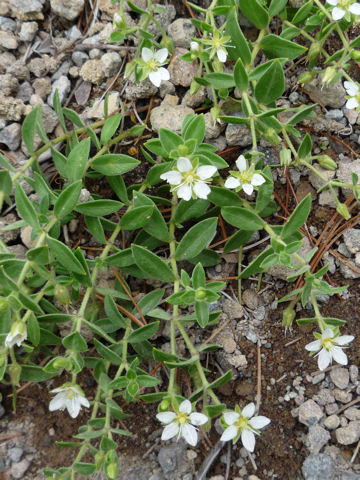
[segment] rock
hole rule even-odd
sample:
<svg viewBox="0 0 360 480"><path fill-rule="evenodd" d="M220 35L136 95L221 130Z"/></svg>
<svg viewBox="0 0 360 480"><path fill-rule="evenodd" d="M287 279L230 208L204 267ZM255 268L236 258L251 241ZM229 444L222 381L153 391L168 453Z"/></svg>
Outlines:
<svg viewBox="0 0 360 480"><path fill-rule="evenodd" d="M0 30L3 31L15 32L16 28L16 22L13 20L5 16L0 16Z"/></svg>
<svg viewBox="0 0 360 480"><path fill-rule="evenodd" d="M191 40L196 34L196 29L192 23L190 19L184 18L177 18L174 22L170 24L168 28L168 32L169 36L173 39L175 47L183 47L189 50Z"/></svg>
<svg viewBox="0 0 360 480"><path fill-rule="evenodd" d="M319 425L310 425L309 432L306 439L306 445L310 452L315 454L319 453L322 448L327 444L331 437L329 432Z"/></svg>
<svg viewBox="0 0 360 480"><path fill-rule="evenodd" d="M31 463L28 459L25 458L19 462L15 463L14 462L11 466L10 472L14 479L20 479L24 478L25 473L28 469Z"/></svg>
<svg viewBox="0 0 360 480"><path fill-rule="evenodd" d="M187 91L184 96L181 103L189 107L196 107L200 105L205 101L206 97L206 92L204 87L200 87L197 92L192 95L190 94L190 90Z"/></svg>
<svg viewBox="0 0 360 480"><path fill-rule="evenodd" d="M311 170L310 174L309 175L309 180L313 187L317 190L322 187L325 183L327 183L332 179L333 179L335 175L335 171L327 170L322 168L319 164L315 163L313 166L320 172L320 174L326 178L326 181L322 180L318 175Z"/></svg>
<svg viewBox="0 0 360 480"><path fill-rule="evenodd" d="M353 254L360 252L360 229L351 228L347 229L343 236L345 244L349 252Z"/></svg>
<svg viewBox="0 0 360 480"><path fill-rule="evenodd" d="M256 309L262 304L262 300L258 293L255 290L251 289L246 289L242 294L242 299L245 305L252 310Z"/></svg>
<svg viewBox="0 0 360 480"><path fill-rule="evenodd" d="M352 269L347 265L346 265L341 262L340 265L340 273L342 274L344 278L349 279L355 279L360 278L360 274L354 269ZM355 263L351 260L347 260L347 264L348 264L356 268L356 267Z"/></svg>
<svg viewBox="0 0 360 480"><path fill-rule="evenodd" d="M360 409L355 407L350 407L344 411L344 414L348 420L360 420Z"/></svg>
<svg viewBox="0 0 360 480"><path fill-rule="evenodd" d="M11 97L5 97L0 91L0 115L2 115L9 121L19 121L22 117L25 112L25 105L22 100Z"/></svg>
<svg viewBox="0 0 360 480"><path fill-rule="evenodd" d="M338 442L342 445L350 445L358 441L360 437L360 421L352 421L345 427L338 428L335 432L336 438Z"/></svg>
<svg viewBox="0 0 360 480"><path fill-rule="evenodd" d="M52 107L53 105L53 100L55 93L56 89L58 92L60 104L63 104L67 96L70 92L71 87L71 83L70 81L66 76L62 75L62 76L52 84L52 89L50 94L47 99L47 101L48 105Z"/></svg>
<svg viewBox="0 0 360 480"><path fill-rule="evenodd" d="M14 245L8 245L9 252L15 254L15 258L23 259L27 259L26 258L27 249L21 244L18 244ZM0 417L1 419L1 415Z"/></svg>
<svg viewBox="0 0 360 480"><path fill-rule="evenodd" d="M340 420L338 416L339 415L332 414L334 415L331 415L324 420L324 425L327 429L332 430L337 429L340 424Z"/></svg>
<svg viewBox="0 0 360 480"><path fill-rule="evenodd" d="M171 4L167 4L163 5L154 3L153 5L158 7L159 13L155 13L155 18L166 31L170 24L174 20L176 13L175 7ZM158 35L159 31L157 26L154 22L150 22L150 24L148 28L148 32L153 34Z"/></svg>
<svg viewBox="0 0 360 480"><path fill-rule="evenodd" d="M336 401L340 402L344 404L348 403L352 400L352 396L351 392L347 392L343 390L337 388L333 391Z"/></svg>
<svg viewBox="0 0 360 480"><path fill-rule="evenodd" d="M275 265L268 270L268 273L273 276L281 279L286 280L288 276L292 274L295 271L283 265ZM310 244L309 240L307 237L303 237L303 243L297 253L302 257L304 257L312 248ZM292 257L295 265L298 264L297 260Z"/></svg>
<svg viewBox="0 0 360 480"><path fill-rule="evenodd" d="M328 455L318 453L320 454L313 454L307 457L304 462L301 469L305 480L335 480L335 463L333 459Z"/></svg>
<svg viewBox="0 0 360 480"><path fill-rule="evenodd" d="M22 23L21 28L19 35L20 40L24 42L30 42L34 39L36 34L38 30L38 26L37 22L26 22Z"/></svg>
<svg viewBox="0 0 360 480"><path fill-rule="evenodd" d="M325 374L326 373L322 372L318 374L313 376L312 379L312 384L315 385L319 383L323 380L325 379Z"/></svg>
<svg viewBox="0 0 360 480"><path fill-rule="evenodd" d="M181 59L182 55L188 51L184 48L176 47L170 64L168 68L170 75L170 81L175 85L180 85L185 87L189 87L194 78L198 73L198 61L191 62L187 62Z"/></svg>
<svg viewBox="0 0 360 480"><path fill-rule="evenodd" d="M25 80L29 81L30 77L28 67L24 64L22 60L17 60L6 68L6 73L10 75L11 75L14 81L14 77L18 80Z"/></svg>
<svg viewBox="0 0 360 480"><path fill-rule="evenodd" d="M9 448L7 454L9 458L12 462L18 462L20 461L23 454L23 449L19 447L12 447L14 448Z"/></svg>
<svg viewBox="0 0 360 480"><path fill-rule="evenodd" d="M161 98L163 98L167 95L174 95L175 93L175 86L169 81L162 81L159 88L159 94Z"/></svg>
<svg viewBox="0 0 360 480"><path fill-rule="evenodd" d="M33 20L43 20L44 17L42 13L43 6L41 0L9 0L11 11L11 15L16 18L22 21Z"/></svg>
<svg viewBox="0 0 360 480"><path fill-rule="evenodd" d="M358 380L358 376L359 370L357 366L356 365L352 365L349 367L349 371L350 379L353 384L357 384Z"/></svg>
<svg viewBox="0 0 360 480"><path fill-rule="evenodd" d="M51 7L55 14L70 21L74 21L80 14L84 7L84 0L50 0Z"/></svg>
<svg viewBox="0 0 360 480"><path fill-rule="evenodd" d="M3 75L0 75L0 81L2 94L6 96L11 96L12 94L16 94L19 88L19 84L18 80L8 73L7 73Z"/></svg>
<svg viewBox="0 0 360 480"><path fill-rule="evenodd" d="M32 84L33 87L36 94L40 96L44 101L51 92L51 81L49 77L44 77L42 78L37 78Z"/></svg>
<svg viewBox="0 0 360 480"><path fill-rule="evenodd" d="M63 61L60 65L58 69L54 72L51 78L52 82L53 82L60 79L61 76L67 76L70 68L72 64L71 61Z"/></svg>
<svg viewBox="0 0 360 480"><path fill-rule="evenodd" d="M58 66L58 62L55 58L48 55L44 55L38 58L33 58L29 63L28 67L31 73L33 73L37 78L43 77L49 73L54 73Z"/></svg>
<svg viewBox="0 0 360 480"><path fill-rule="evenodd" d="M231 319L237 319L242 318L244 313L243 308L239 302L231 299L225 298L222 303L224 313Z"/></svg>
<svg viewBox="0 0 360 480"><path fill-rule="evenodd" d="M333 110L329 110L325 115L324 114L325 118L335 120L340 120L343 118L344 114L342 110L340 109L331 109Z"/></svg>
<svg viewBox="0 0 360 480"><path fill-rule="evenodd" d="M0 73L5 73L7 69L8 68L16 62L16 58L12 53L8 52L2 52L4 53L0 53Z"/></svg>
<svg viewBox="0 0 360 480"><path fill-rule="evenodd" d="M23 243L28 249L31 249L35 247L38 238L32 239L32 236L33 228L29 225L26 226L21 228L20 236Z"/></svg>
<svg viewBox="0 0 360 480"><path fill-rule="evenodd" d="M304 424L308 426L315 425L323 416L323 411L320 406L311 399L310 399L305 402L299 407L299 421Z"/></svg>
<svg viewBox="0 0 360 480"><path fill-rule="evenodd" d="M319 75L311 82L306 85L306 90L310 93L314 95L321 103L327 106L334 108L341 108L344 104L346 100L346 93L341 80L332 85L325 85L322 81L322 75Z"/></svg>
<svg viewBox="0 0 360 480"><path fill-rule="evenodd" d="M179 443L168 447L162 447L158 454L158 460L165 476L168 478L168 474L174 472L177 468L182 456L184 456L186 449L185 445L183 443Z"/></svg>
<svg viewBox="0 0 360 480"><path fill-rule="evenodd" d="M222 345L223 348L225 352L226 353L230 354L234 352L236 348L236 343L232 335L230 334L226 335L223 335L218 337L218 341L220 345Z"/></svg>
<svg viewBox="0 0 360 480"><path fill-rule="evenodd" d="M18 41L16 37L12 32L8 32L2 31L0 29L0 47L2 47L8 50L13 50L17 49L18 45Z"/></svg>
<svg viewBox="0 0 360 480"><path fill-rule="evenodd" d="M104 108L105 100L96 99L93 107L86 112L87 118L91 119L96 118L104 118ZM119 92L111 92L108 97L108 114L112 113L119 108L120 104L120 96Z"/></svg>
<svg viewBox="0 0 360 480"><path fill-rule="evenodd" d="M249 329L246 333L246 338L253 343L256 344L258 343L258 337L254 330Z"/></svg>
<svg viewBox="0 0 360 480"><path fill-rule="evenodd" d="M18 123L12 123L0 130L0 144L5 144L11 152L17 149L20 145L21 139L21 125Z"/></svg>
<svg viewBox="0 0 360 480"><path fill-rule="evenodd" d="M45 104L44 103L41 107L41 113L46 133L52 133L58 123L58 118L56 113L52 108Z"/></svg>
<svg viewBox="0 0 360 480"><path fill-rule="evenodd" d="M166 96L160 106L153 108L151 112L150 119L151 124L154 131L158 132L161 127L169 129L177 133L181 133L181 129L184 118L188 115L195 112L191 109L183 105L173 105L169 104Z"/></svg>
<svg viewBox="0 0 360 480"><path fill-rule="evenodd" d="M330 377L335 386L343 390L346 389L349 383L349 372L347 368L343 368L339 367L340 368L335 368L330 371Z"/></svg>
<svg viewBox="0 0 360 480"><path fill-rule="evenodd" d="M318 391L318 392L313 398L317 403L318 404L324 406L335 402L335 398L331 391L328 389L323 388Z"/></svg>
<svg viewBox="0 0 360 480"><path fill-rule="evenodd" d="M132 74L128 80L128 84L124 92L124 95L127 100L131 100L133 101L139 99L148 98L156 94L158 88L147 78L141 82L135 82L134 76ZM158 108L160 107L155 107Z"/></svg>
<svg viewBox="0 0 360 480"><path fill-rule="evenodd" d="M96 85L100 85L104 79L104 74L102 66L102 61L95 59L93 60L89 60L85 62L82 66L80 70L80 75L84 81L92 83Z"/></svg>
<svg viewBox="0 0 360 480"><path fill-rule="evenodd" d="M118 72L120 68L121 64L121 57L118 53L113 51L114 52L109 52L103 55L102 55L101 59L102 67L105 77L110 77L115 76Z"/></svg>
<svg viewBox="0 0 360 480"><path fill-rule="evenodd" d="M205 123L205 138L206 140L213 139L217 138L220 134L222 130L222 126L216 121L214 122L213 120L210 112L208 112L204 115Z"/></svg>
<svg viewBox="0 0 360 480"><path fill-rule="evenodd" d="M32 95L34 94L34 91L29 81L24 81L20 86L18 91L16 97L17 98L21 100L25 103L29 103Z"/></svg>
<svg viewBox="0 0 360 480"><path fill-rule="evenodd" d="M228 124L225 131L225 135L227 142L229 146L234 146L238 145L242 147L246 147L252 144L252 137L250 131L246 125L236 124Z"/></svg>
<svg viewBox="0 0 360 480"><path fill-rule="evenodd" d="M20 229L13 229L15 230L4 231L6 232L1 232L1 237L4 243L6 244L10 242L12 242L16 240L20 232ZM1 217L0 218L0 230L8 225L12 225L17 219L15 215L13 213L9 213L8 215ZM0 142L1 144L1 139Z"/></svg>
<svg viewBox="0 0 360 480"><path fill-rule="evenodd" d="M323 206L328 206L332 208L336 208L337 204L336 200L332 194L331 191L326 189L327 190L322 191L319 196L319 204ZM337 187L333 187L336 195L338 196L339 189Z"/></svg>
<svg viewBox="0 0 360 480"><path fill-rule="evenodd" d="M86 52L78 51L74 51L72 54L71 58L73 62L76 66L81 67L89 58L89 57Z"/></svg>
<svg viewBox="0 0 360 480"><path fill-rule="evenodd" d="M338 164L337 175L338 181L345 183L352 184L352 179L351 174L352 172L358 175L359 180L357 185L360 185L360 160L359 158L353 161L351 161L346 157L340 154L339 157L342 160ZM342 191L345 196L348 197L352 194L352 190L348 188L341 188Z"/></svg>

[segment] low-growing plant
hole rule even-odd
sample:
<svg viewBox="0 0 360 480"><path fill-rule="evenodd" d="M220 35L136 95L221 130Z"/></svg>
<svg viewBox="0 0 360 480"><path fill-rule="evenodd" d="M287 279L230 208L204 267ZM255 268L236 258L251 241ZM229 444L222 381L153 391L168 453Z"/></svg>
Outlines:
<svg viewBox="0 0 360 480"><path fill-rule="evenodd" d="M208 247L216 235L219 216L236 231L224 244L223 253L238 251L239 297L241 301L241 279L265 272L278 264L289 268L289 282L303 277L302 284L280 300L290 302L283 312L283 326L290 330L295 319L295 304L313 305L314 317L297 319L298 324L316 323L319 331L305 349L318 356L318 366L323 371L331 362L348 363L342 348L355 337L339 333L346 321L322 316L316 296L342 293L346 287L334 288L324 279L328 264L313 272L310 263L317 249L300 256L305 223L312 207L311 195L304 197L284 223L276 224L267 220L276 210L272 168L305 167L321 178L334 197L339 214L349 219L348 206L339 199L335 187L348 188L359 198L358 177L353 173L351 185L334 179L329 181L317 167L334 170L337 163L327 155L313 155L311 135L302 136L297 124L313 116L314 104L292 108L276 106L285 89L285 66L303 56L310 68L298 78L304 84L320 74L325 85L343 79L348 96L347 108L360 108L359 85L348 76L350 61L359 59L360 36L349 42L344 32L359 18L360 4L352 2L309 0L296 9L285 0L213 0L208 10L188 2L200 16L192 20L199 33L182 59L198 62L199 70L190 88L191 94L204 87L211 93L213 122L247 125L252 135L252 148L239 155L231 171L223 173L229 166L212 145L205 142L205 116L189 115L184 119L181 135L161 127L158 136L147 141L142 151L147 173L142 182L128 185L127 173L137 169L141 161L117 151L122 140L141 136L144 126L127 127L121 112L87 126L75 111L61 106L57 93L53 102L63 134L50 140L46 134L38 106L25 119L21 133L30 157L25 165L16 169L4 156L0 155L0 206L11 203L13 194L20 220L4 228L2 232L28 226L35 246L27 251L26 259L17 259L0 240L0 379L13 387L15 407L16 389L22 381L40 382L59 377L67 381L51 391L50 411L66 409L73 419L83 407L92 409L87 423L80 427L72 442L58 442L61 446L79 449L73 464L45 472L48 478L65 480L102 470L109 480L118 477L117 435L129 435L128 431L114 427L112 420L129 417L121 405L140 400L159 404L157 418L164 426L162 440L183 437L192 447L198 443L198 427L210 431L212 420L220 416L224 431L220 440L237 442L239 438L249 452L255 451L255 435L271 421L267 417L256 415L254 403L232 410L218 398L217 389L232 379L231 370L211 382L202 361L206 353L220 348L216 344L192 342L187 326L197 324L202 330L217 324L220 312L208 308L220 298L225 282L207 280L205 268L220 263L220 255ZM142 82L147 76L157 86L170 75L163 66L173 45L154 16L156 11L149 0L147 11L128 1L129 8L141 18L136 28L127 26L123 0L114 20L113 42L137 36L139 47L124 73ZM62 233L69 222L81 215L88 231L102 247L100 255L93 258L85 257L80 246L70 247ZM243 269L242 249L256 231L264 231L270 238L268 246ZM54 187L47 181L39 166L39 156L49 148L61 182ZM79 385L79 376L84 368L91 369L97 384L92 402ZM89 180L107 181L116 200L85 190ZM137 303L130 290L134 279L157 280ZM275 147L280 162L276 165L266 164L258 146L261 139ZM168 325L171 348L169 352L156 348L154 337L163 323ZM238 22L240 11L259 30L256 41L247 40ZM170 371L167 385L146 369L146 360L154 360ZM326 39L335 32L344 46L331 57L326 50ZM191 380L191 392L186 398L175 373L181 368ZM99 286L98 277L109 270L116 278L113 288ZM176 338L180 334L188 350L184 357L179 354ZM152 20L159 27L161 40L146 30ZM281 33L273 34L274 17L281 20ZM59 336L59 323L67 325L67 336ZM40 137L44 145L34 150L35 134ZM28 188L36 192L36 200L29 201ZM84 462L85 453L93 457L93 462ZM89 352L89 345L94 345L97 354ZM235 88L240 99L232 97ZM46 356L46 365L39 363Z"/></svg>

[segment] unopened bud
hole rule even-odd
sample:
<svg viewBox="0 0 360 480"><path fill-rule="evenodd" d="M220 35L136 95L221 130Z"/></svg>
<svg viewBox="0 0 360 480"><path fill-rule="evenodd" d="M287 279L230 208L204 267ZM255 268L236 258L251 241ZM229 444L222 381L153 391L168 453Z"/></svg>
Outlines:
<svg viewBox="0 0 360 480"><path fill-rule="evenodd" d="M55 288L54 289L54 295L57 300L64 305L69 305L71 300L70 301L70 297L68 289L66 286L60 284L56 284Z"/></svg>
<svg viewBox="0 0 360 480"><path fill-rule="evenodd" d="M94 458L95 460L96 471L97 470L101 470L103 466L105 458L105 452L101 450L96 453Z"/></svg>
<svg viewBox="0 0 360 480"><path fill-rule="evenodd" d="M204 289L202 288L198 288L195 293L195 299L198 300L204 300L206 297L206 293Z"/></svg>
<svg viewBox="0 0 360 480"><path fill-rule="evenodd" d="M316 41L312 43L308 51L307 57L309 61L315 60L317 58L321 51L322 46L320 42L316 42Z"/></svg>
<svg viewBox="0 0 360 480"><path fill-rule="evenodd" d="M280 137L279 137L276 132L273 128L269 128L265 131L264 135L265 139L274 146L277 146L281 141Z"/></svg>
<svg viewBox="0 0 360 480"><path fill-rule="evenodd" d="M168 411L170 406L171 400L170 398L166 398L161 401L158 407L158 411L161 412Z"/></svg>
<svg viewBox="0 0 360 480"><path fill-rule="evenodd" d="M117 476L118 472L118 464L114 462L109 464L106 467L106 474L109 480L115 480Z"/></svg>
<svg viewBox="0 0 360 480"><path fill-rule="evenodd" d="M360 61L360 51L358 50L351 50L350 55L350 57L354 60L358 62Z"/></svg>
<svg viewBox="0 0 360 480"><path fill-rule="evenodd" d="M68 359L63 357L59 357L55 359L53 363L53 366L55 370L68 369L71 365L71 361Z"/></svg>
<svg viewBox="0 0 360 480"><path fill-rule="evenodd" d="M19 386L21 371L21 367L18 363L10 365L9 369L9 373L11 381L11 384L14 386Z"/></svg>
<svg viewBox="0 0 360 480"><path fill-rule="evenodd" d="M347 207L344 203L338 203L337 208L337 212L346 219L346 220L351 218L351 216Z"/></svg>
<svg viewBox="0 0 360 480"><path fill-rule="evenodd" d="M291 151L288 149L282 149L280 152L280 162L281 166L287 166L291 165Z"/></svg>
<svg viewBox="0 0 360 480"><path fill-rule="evenodd" d="M296 315L294 309L290 306L289 306L285 309L284 310L282 316L282 324L285 328L286 329L291 328L293 321Z"/></svg>
<svg viewBox="0 0 360 480"><path fill-rule="evenodd" d="M122 30L126 29L127 24L124 15L120 12L116 12L114 16L113 22L113 26L115 29Z"/></svg>
<svg viewBox="0 0 360 480"><path fill-rule="evenodd" d="M190 46L190 51L194 53L199 53L200 49L200 47L199 43L195 41L191 41Z"/></svg>
<svg viewBox="0 0 360 480"><path fill-rule="evenodd" d="M322 78L322 82L326 85L328 85L333 81L337 74L337 72L336 68L332 67L328 67L323 74Z"/></svg>
<svg viewBox="0 0 360 480"><path fill-rule="evenodd" d="M337 168L337 164L336 163L332 158L327 155L322 155L318 157L318 162L321 167L327 170L334 170Z"/></svg>
<svg viewBox="0 0 360 480"><path fill-rule="evenodd" d="M298 83L304 85L311 82L314 78L316 74L316 72L312 72L308 71L301 74L298 79Z"/></svg>

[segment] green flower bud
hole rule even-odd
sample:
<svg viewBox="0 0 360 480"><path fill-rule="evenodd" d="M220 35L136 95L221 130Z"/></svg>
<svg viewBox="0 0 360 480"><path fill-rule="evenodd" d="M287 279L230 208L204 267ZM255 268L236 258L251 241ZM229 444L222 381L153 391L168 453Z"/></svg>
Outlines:
<svg viewBox="0 0 360 480"><path fill-rule="evenodd" d="M281 141L280 137L279 137L276 132L273 128L269 128L265 131L264 135L265 139L274 146L277 146Z"/></svg>
<svg viewBox="0 0 360 480"><path fill-rule="evenodd" d="M126 19L125 18L123 14L123 12L119 11L114 14L113 25L114 28L122 31L126 29L127 25Z"/></svg>
<svg viewBox="0 0 360 480"><path fill-rule="evenodd" d="M360 51L358 50L351 50L350 55L350 57L354 60L358 62L360 61Z"/></svg>
<svg viewBox="0 0 360 480"><path fill-rule="evenodd" d="M311 82L314 78L316 74L316 72L312 72L308 71L306 72L305 72L299 76L298 81L300 84L304 85Z"/></svg>
<svg viewBox="0 0 360 480"><path fill-rule="evenodd" d="M69 305L71 300L70 297L68 289L66 286L57 283L54 289L54 295L57 300L64 305Z"/></svg>
<svg viewBox="0 0 360 480"><path fill-rule="evenodd" d="M195 292L195 299L200 301L205 299L206 297L206 293L204 288L198 288Z"/></svg>
<svg viewBox="0 0 360 480"><path fill-rule="evenodd" d="M318 162L321 167L327 170L334 170L337 168L337 164L336 163L332 158L327 155L322 155L318 157Z"/></svg>
<svg viewBox="0 0 360 480"><path fill-rule="evenodd" d="M9 368L9 372L11 383L14 386L19 386L21 371L21 365L17 364L11 364Z"/></svg>
<svg viewBox="0 0 360 480"><path fill-rule="evenodd" d="M178 152L179 152L181 156L186 156L189 152L189 151L187 146L182 144L178 146Z"/></svg>
<svg viewBox="0 0 360 480"><path fill-rule="evenodd" d="M338 203L337 208L338 209L336 209L339 214L343 216L346 220L351 218L351 216L347 207L344 203Z"/></svg>
<svg viewBox="0 0 360 480"><path fill-rule="evenodd" d="M170 406L171 400L170 398L166 398L161 401L158 407L158 411L161 412L168 411Z"/></svg>
<svg viewBox="0 0 360 480"><path fill-rule="evenodd" d="M221 111L219 107L217 106L213 107L212 107L210 111L213 122L216 122L218 118L220 115Z"/></svg>
<svg viewBox="0 0 360 480"><path fill-rule="evenodd" d="M309 61L315 60L317 58L321 51L322 46L320 42L313 42L310 47L308 52L307 57Z"/></svg>
<svg viewBox="0 0 360 480"><path fill-rule="evenodd" d="M52 365L55 370L57 370L68 369L71 365L71 361L67 358L61 357L59 357L55 359Z"/></svg>
<svg viewBox="0 0 360 480"><path fill-rule="evenodd" d="M117 463L113 462L106 466L106 474L109 480L115 480L117 476L119 468Z"/></svg>
<svg viewBox="0 0 360 480"><path fill-rule="evenodd" d="M101 450L95 454L94 460L95 458L95 462L96 470L98 471L102 469L104 464L105 456L105 452Z"/></svg>
<svg viewBox="0 0 360 480"><path fill-rule="evenodd" d="M337 74L337 71L335 67L328 67L323 74L322 78L322 82L326 85L329 85L334 79Z"/></svg>
<svg viewBox="0 0 360 480"><path fill-rule="evenodd" d="M284 310L282 316L282 324L285 328L286 329L291 328L293 321L296 315L295 312L291 306L289 306L285 309Z"/></svg>
<svg viewBox="0 0 360 480"><path fill-rule="evenodd" d="M291 153L290 149L282 149L280 152L280 162L281 166L287 166L291 165L292 160L291 157Z"/></svg>
<svg viewBox="0 0 360 480"><path fill-rule="evenodd" d="M4 311L8 309L9 305L9 303L7 299L3 297L0 297L0 311Z"/></svg>

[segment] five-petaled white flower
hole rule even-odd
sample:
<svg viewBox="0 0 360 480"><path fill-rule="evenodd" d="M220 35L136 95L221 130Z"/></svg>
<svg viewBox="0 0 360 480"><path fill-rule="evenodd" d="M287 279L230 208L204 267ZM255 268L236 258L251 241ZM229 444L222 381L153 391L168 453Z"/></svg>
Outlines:
<svg viewBox="0 0 360 480"><path fill-rule="evenodd" d="M15 344L19 347L20 347L23 341L27 339L27 329L26 325L22 322L20 321L16 321L12 326L10 331L6 337L5 342L5 346L9 348L13 347Z"/></svg>
<svg viewBox="0 0 360 480"><path fill-rule="evenodd" d="M49 408L50 411L61 410L67 409L69 413L72 418L76 418L78 415L82 406L89 408L90 404L81 388L78 385L70 383L66 383L59 387L54 389L50 392L58 394L50 401Z"/></svg>
<svg viewBox="0 0 360 480"><path fill-rule="evenodd" d="M214 175L217 170L216 166L206 165L195 167L187 157L178 157L176 170L172 170L160 175L160 178L166 181L171 185L175 185L171 190L177 192L178 197L188 201L192 198L197 198L206 199L210 192L210 188L207 184L207 181Z"/></svg>
<svg viewBox="0 0 360 480"><path fill-rule="evenodd" d="M356 108L360 106L360 94L359 87L356 83L348 81L344 81L344 87L345 87L347 94L352 98L349 98L346 104L346 108L351 109L352 109Z"/></svg>
<svg viewBox="0 0 360 480"><path fill-rule="evenodd" d="M317 334L320 338L306 345L305 350L312 352L320 352L315 356L318 356L318 366L320 370L324 370L331 364L333 360L342 365L347 365L348 361L346 354L343 352L342 347L353 341L354 337L353 335L335 336L334 330L328 327L321 335Z"/></svg>
<svg viewBox="0 0 360 480"><path fill-rule="evenodd" d="M352 13L356 15L360 15L360 3L354 3L354 0L326 0L329 4L335 7L332 11L332 16L333 20L337 21L342 19L346 14L348 12Z"/></svg>
<svg viewBox="0 0 360 480"><path fill-rule="evenodd" d="M156 87L160 87L161 81L169 80L170 76L169 71L162 67L163 64L165 64L168 56L168 52L167 48L163 48L154 53L153 51L146 47L144 47L141 52L142 60L144 61L145 65L149 71L149 79Z"/></svg>
<svg viewBox="0 0 360 480"><path fill-rule="evenodd" d="M205 44L210 45L210 59L216 55L219 61L223 63L226 63L228 53L225 47L232 47L227 44L231 38L230 36L222 36L216 29L212 38L201 40Z"/></svg>
<svg viewBox="0 0 360 480"><path fill-rule="evenodd" d="M225 182L225 187L231 189L238 189L240 186L246 194L251 195L255 187L262 185L265 181L264 177L260 174L255 172L253 165L248 169L246 160L244 156L240 155L236 161L236 165L239 171L239 172L234 171L230 171L231 175Z"/></svg>
<svg viewBox="0 0 360 480"><path fill-rule="evenodd" d="M234 444L240 436L243 446L250 452L254 452L255 442L255 434L260 434L259 430L261 429L270 423L270 419L264 416L253 416L255 412L255 407L254 403L250 403L240 413L236 411L225 412L223 415L224 422L229 426L224 431L220 439L222 441L234 440Z"/></svg>
<svg viewBox="0 0 360 480"><path fill-rule="evenodd" d="M177 436L177 438L183 437L187 443L195 447L198 441L197 426L205 424L208 420L207 416L201 413L195 412L192 413L192 408L190 400L184 400L179 407L179 412L177 413L170 411L158 413L155 417L165 425L161 438L163 440L167 440Z"/></svg>

